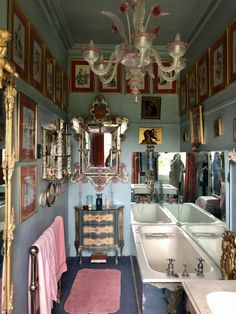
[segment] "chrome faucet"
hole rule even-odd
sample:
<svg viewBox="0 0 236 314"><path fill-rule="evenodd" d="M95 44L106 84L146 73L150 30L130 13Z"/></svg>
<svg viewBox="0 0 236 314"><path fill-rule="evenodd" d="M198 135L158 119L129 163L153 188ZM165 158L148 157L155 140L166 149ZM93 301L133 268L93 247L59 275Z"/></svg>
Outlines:
<svg viewBox="0 0 236 314"><path fill-rule="evenodd" d="M204 276L203 271L204 267L203 263L205 260L201 258L196 259L198 260L198 263L196 269L195 267L196 273L196 275L199 276Z"/></svg>
<svg viewBox="0 0 236 314"><path fill-rule="evenodd" d="M167 276L171 276L178 277L178 274L174 272L174 266L173 262L176 260L172 258L169 258L167 259L169 262L167 266L166 273L167 271Z"/></svg>
<svg viewBox="0 0 236 314"><path fill-rule="evenodd" d="M181 276L184 277L189 277L189 274L187 270L187 263L183 263L184 268L183 272Z"/></svg>

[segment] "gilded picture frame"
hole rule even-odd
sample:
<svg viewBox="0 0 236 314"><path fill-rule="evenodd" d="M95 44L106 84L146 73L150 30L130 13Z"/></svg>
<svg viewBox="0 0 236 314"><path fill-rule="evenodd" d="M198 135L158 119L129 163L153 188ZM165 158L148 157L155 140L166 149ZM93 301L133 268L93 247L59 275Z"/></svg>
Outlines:
<svg viewBox="0 0 236 314"><path fill-rule="evenodd" d="M224 89L227 83L227 40L226 31L224 31L222 35L217 39L209 49L210 53L209 52L210 58L210 91L211 95L212 95Z"/></svg>
<svg viewBox="0 0 236 314"><path fill-rule="evenodd" d="M227 29L228 33L228 82L231 83L235 81L236 81L236 62L235 58L236 52L236 19L234 19L230 24Z"/></svg>
<svg viewBox="0 0 236 314"><path fill-rule="evenodd" d="M194 108L197 104L197 90L196 73L196 66L195 64L189 72L187 76L187 93L188 105L188 109Z"/></svg>
<svg viewBox="0 0 236 314"><path fill-rule="evenodd" d="M160 120L161 116L161 97L143 96L141 102L141 119L153 119Z"/></svg>
<svg viewBox="0 0 236 314"><path fill-rule="evenodd" d="M150 145L162 144L162 128L158 128L154 127L152 128L148 127L150 128L139 128L139 144L152 144Z"/></svg>
<svg viewBox="0 0 236 314"><path fill-rule="evenodd" d="M92 71L90 69L89 65L86 61L80 60L71 60L71 92L93 92L94 90L94 75Z"/></svg>
<svg viewBox="0 0 236 314"><path fill-rule="evenodd" d="M197 62L197 69L196 67L197 75L197 88L198 102L200 103L202 102L209 97L209 49Z"/></svg>
<svg viewBox="0 0 236 314"><path fill-rule="evenodd" d="M47 48L46 47L45 54L45 69L44 74L45 72L44 87L44 91L45 95L51 100L54 101L55 85L55 59Z"/></svg>
<svg viewBox="0 0 236 314"><path fill-rule="evenodd" d="M170 82L164 80L158 73L158 66L155 62L153 65L154 78L153 81L153 93L164 94L175 94L176 92L176 81ZM169 61L164 61L163 64L165 66L170 66L171 62Z"/></svg>
<svg viewBox="0 0 236 314"><path fill-rule="evenodd" d="M197 106L199 107L194 108L189 112L190 116L190 128L191 140L191 144L194 146L198 146L201 144L203 144L203 123L202 110L202 106Z"/></svg>
<svg viewBox="0 0 236 314"><path fill-rule="evenodd" d="M8 24L9 31L12 35L12 39L9 43L9 58L15 67L15 70L24 81L28 82L29 78L29 33L30 25L28 20L21 9L18 4L15 0L10 0L9 3L9 26Z"/></svg>
<svg viewBox="0 0 236 314"><path fill-rule="evenodd" d="M37 156L37 104L27 96L22 93L19 93L18 114L18 157L19 161L29 161L36 160Z"/></svg>
<svg viewBox="0 0 236 314"><path fill-rule="evenodd" d="M233 121L233 140L236 141L236 118L234 118Z"/></svg>
<svg viewBox="0 0 236 314"><path fill-rule="evenodd" d="M19 187L20 195L20 221L21 223L37 212L37 165L31 165L29 166L21 166L19 170L20 172L20 183Z"/></svg>
<svg viewBox="0 0 236 314"><path fill-rule="evenodd" d="M222 119L220 118L218 118L214 120L214 136L217 137L222 135Z"/></svg>

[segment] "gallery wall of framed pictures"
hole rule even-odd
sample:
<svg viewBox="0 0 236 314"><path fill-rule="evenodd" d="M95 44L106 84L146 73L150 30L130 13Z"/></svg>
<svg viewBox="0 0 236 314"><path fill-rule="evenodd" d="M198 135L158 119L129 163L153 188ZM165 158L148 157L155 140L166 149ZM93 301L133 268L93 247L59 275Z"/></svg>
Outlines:
<svg viewBox="0 0 236 314"><path fill-rule="evenodd" d="M236 20L235 18L211 45L207 50L195 63L185 76L181 78L178 91L179 95L179 109L180 115L183 115L200 105L209 97L225 89L230 84L236 81L236 57L235 59L236 51ZM185 89L186 87L187 103L186 110L184 109Z"/></svg>
<svg viewBox="0 0 236 314"><path fill-rule="evenodd" d="M65 72L60 69L58 64L42 39L33 26L29 21L17 2L16 0L9 0L9 23L8 27L9 31L12 35L12 39L9 43L9 60L13 63L20 78L32 86L54 103L60 108L67 112L68 108L68 100L69 87L68 80L64 85L63 78L68 78ZM66 103L67 105L62 105Z"/></svg>

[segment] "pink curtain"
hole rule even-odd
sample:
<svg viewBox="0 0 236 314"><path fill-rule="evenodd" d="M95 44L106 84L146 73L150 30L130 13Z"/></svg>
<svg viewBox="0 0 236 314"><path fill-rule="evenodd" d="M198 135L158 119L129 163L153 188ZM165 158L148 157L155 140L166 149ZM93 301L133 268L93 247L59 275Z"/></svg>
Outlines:
<svg viewBox="0 0 236 314"><path fill-rule="evenodd" d="M196 156L194 152L188 152L186 155L186 165L185 184L185 201L188 202L195 202L196 198L196 177L197 173Z"/></svg>

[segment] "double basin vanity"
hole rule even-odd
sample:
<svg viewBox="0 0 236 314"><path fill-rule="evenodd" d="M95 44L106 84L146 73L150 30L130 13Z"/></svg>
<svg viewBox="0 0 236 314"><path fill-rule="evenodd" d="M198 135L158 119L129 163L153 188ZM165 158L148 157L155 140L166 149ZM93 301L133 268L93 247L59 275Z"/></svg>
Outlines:
<svg viewBox="0 0 236 314"><path fill-rule="evenodd" d="M193 203L132 203L131 218L131 229L136 256L133 260L133 264L140 308L140 312L145 313L156 313L157 305L161 313L185 313L187 307L190 313L213 313L211 301L207 299L204 306L204 312L198 311L198 305L195 301L191 293L193 284L197 285L199 291L208 281L215 283L222 278L220 267L222 249L221 249L223 234L227 228L225 224L209 213ZM202 304L204 298L200 298ZM198 280L204 280L204 283Z"/></svg>

